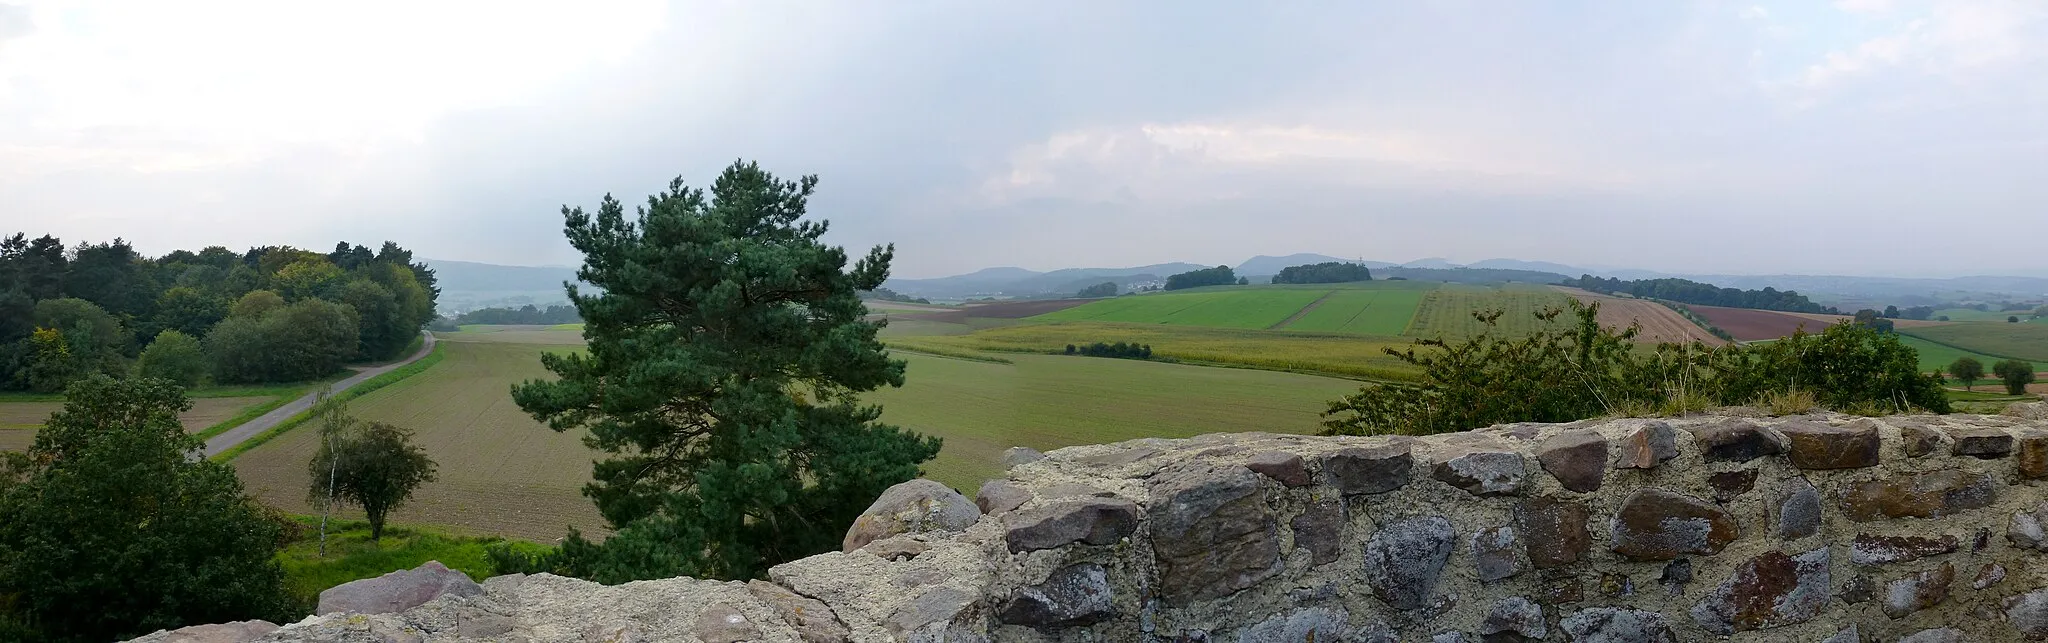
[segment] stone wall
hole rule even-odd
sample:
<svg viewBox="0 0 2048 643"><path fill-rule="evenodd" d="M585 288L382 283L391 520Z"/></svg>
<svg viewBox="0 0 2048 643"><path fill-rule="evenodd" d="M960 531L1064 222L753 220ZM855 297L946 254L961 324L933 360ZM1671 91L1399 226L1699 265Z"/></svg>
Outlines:
<svg viewBox="0 0 2048 643"><path fill-rule="evenodd" d="M1721 417L1513 425L1427 438L1341 438L1236 434L1067 448L1043 455L1014 449L1008 479L989 482L971 502L928 480L892 488L846 536L847 550L777 566L768 582L732 583L678 579L606 587L552 576L506 577L383 615L333 614L272 631L263 640L438 640L464 637L540 641L1434 641L2005 641L2048 638L2048 421L1992 416L1903 416L1871 419L1830 415L1789 418Z"/></svg>

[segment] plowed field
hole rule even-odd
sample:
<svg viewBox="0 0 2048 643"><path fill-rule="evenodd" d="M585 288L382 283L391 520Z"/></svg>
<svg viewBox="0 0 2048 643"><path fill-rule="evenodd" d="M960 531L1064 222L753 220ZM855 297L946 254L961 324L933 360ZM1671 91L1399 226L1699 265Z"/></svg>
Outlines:
<svg viewBox="0 0 2048 643"><path fill-rule="evenodd" d="M1578 289L1559 287L1567 294L1584 302L1600 304L1598 320L1604 327L1625 328L1632 323L1641 323L1642 329L1637 341L1649 343L1661 343L1665 342L1684 343L1698 341L1710 346L1719 346L1727 343L1663 304L1651 301L1602 295Z"/></svg>
<svg viewBox="0 0 2048 643"><path fill-rule="evenodd" d="M1788 336L1802 327L1809 333L1819 333L1834 322L1817 319L1813 319L1783 312L1708 306L1688 305L1694 311L1741 341L1776 339Z"/></svg>

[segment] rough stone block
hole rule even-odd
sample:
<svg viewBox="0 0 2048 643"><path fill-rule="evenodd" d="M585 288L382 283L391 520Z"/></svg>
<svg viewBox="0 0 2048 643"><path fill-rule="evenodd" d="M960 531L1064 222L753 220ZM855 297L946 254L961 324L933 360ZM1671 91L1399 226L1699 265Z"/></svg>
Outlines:
<svg viewBox="0 0 2048 643"><path fill-rule="evenodd" d="M1903 618L1915 612L1935 606L1947 598L1956 574L1953 564L1943 563L1940 567L1905 576L1891 581L1886 585L1884 600L1881 605L1883 613L1893 619Z"/></svg>
<svg viewBox="0 0 2048 643"><path fill-rule="evenodd" d="M2048 588L2040 588L2005 600L2004 604L2006 621L2022 635L2031 640L2039 640L2048 637Z"/></svg>
<svg viewBox="0 0 2048 643"><path fill-rule="evenodd" d="M1396 609L1412 610L1424 607L1433 593L1443 567L1451 554L1455 537L1449 520L1440 516L1425 516L1388 524L1369 539L1364 548L1364 578L1377 597Z"/></svg>
<svg viewBox="0 0 2048 643"><path fill-rule="evenodd" d="M1557 434L1539 444L1535 451L1538 462L1568 490L1583 493L1595 492L1602 486L1607 469L1609 445L1608 440L1596 431L1586 430L1574 430Z"/></svg>
<svg viewBox="0 0 2048 643"><path fill-rule="evenodd" d="M1724 419L1687 428L1701 448L1704 460L1708 462L1745 462L1756 458L1783 453L1786 447L1783 438L1769 429L1744 419Z"/></svg>
<svg viewBox="0 0 2048 643"><path fill-rule="evenodd" d="M1141 511L1137 505L1127 500L1090 498L1052 503L1004 515L1005 541L1011 553L1055 548L1078 542L1093 545L1106 545L1114 543L1132 534L1139 523Z"/></svg>
<svg viewBox="0 0 2048 643"><path fill-rule="evenodd" d="M1106 569L1097 563L1081 563L1056 570L1043 583L1016 589L997 612L998 619L1005 623L1038 627L1056 627L1092 624L1116 616Z"/></svg>
<svg viewBox="0 0 2048 643"><path fill-rule="evenodd" d="M1242 631L1237 638L1238 643L1297 643L1307 641L1321 641L1372 640L1372 636L1352 637L1345 610L1338 608L1313 607L1286 614L1275 614Z"/></svg>
<svg viewBox="0 0 2048 643"><path fill-rule="evenodd" d="M1677 643L1678 639L1667 621L1660 613L1633 609L1606 607L1582 609L1560 621L1560 627L1574 643Z"/></svg>
<svg viewBox="0 0 2048 643"><path fill-rule="evenodd" d="M1987 507L1995 502L1997 494L1996 482L1984 475L1950 469L1913 474L1900 474L1847 485L1839 503L1845 515L1856 522L1910 517L1921 518L1935 518L1952 515L1962 511Z"/></svg>
<svg viewBox="0 0 2048 643"><path fill-rule="evenodd" d="M1952 428L1947 431L1952 441L1951 454L1957 456L1969 456L1981 459L1996 459L2008 456L2013 449L2014 441L2012 435L2002 429L1994 427L1969 427L1967 428Z"/></svg>
<svg viewBox="0 0 2048 643"><path fill-rule="evenodd" d="M1001 457L1006 469L1041 460L1046 457L1043 453L1035 449L1020 446L1007 449Z"/></svg>
<svg viewBox="0 0 2048 643"><path fill-rule="evenodd" d="M1282 452L1260 452L1248 458L1245 466L1251 470L1280 482L1287 487L1307 486L1310 482L1310 475L1301 457L1297 454Z"/></svg>
<svg viewBox="0 0 2048 643"><path fill-rule="evenodd" d="M1409 482L1413 461L1410 448L1405 443L1367 448L1346 448L1325 456L1321 467L1326 481L1346 495L1373 494L1389 492L1401 488Z"/></svg>
<svg viewBox="0 0 2048 643"><path fill-rule="evenodd" d="M1724 635L1801 623L1813 619L1826 609L1830 599L1829 550L1823 547L1793 556L1772 550L1748 560L1736 568L1732 575L1692 608L1691 615L1708 631Z"/></svg>
<svg viewBox="0 0 2048 643"><path fill-rule="evenodd" d="M798 637L805 643L844 643L849 640L850 631L833 610L824 602L797 594L779 585L760 580L752 580L747 583L748 592L775 611L784 621L797 630Z"/></svg>
<svg viewBox="0 0 2048 643"><path fill-rule="evenodd" d="M937 531L956 532L973 525L982 515L975 503L943 484L927 479L914 479L893 486L883 492L854 522L843 539L841 551L854 551L877 539L903 534L925 533Z"/></svg>
<svg viewBox="0 0 2048 643"><path fill-rule="evenodd" d="M1513 526L1501 526L1474 532L1470 538L1470 546L1475 560L1477 577L1483 582L1492 582L1511 577L1526 571L1528 566L1524 559L1523 548Z"/></svg>
<svg viewBox="0 0 2048 643"><path fill-rule="evenodd" d="M1944 535L1939 538L1912 536L1884 536L1865 534L1859 534L1853 538L1850 546L1851 562L1858 565L1871 566L1901 562L1908 562L1931 556L1955 552L1959 546L1958 539L1952 535Z"/></svg>
<svg viewBox="0 0 2048 643"><path fill-rule="evenodd" d="M1281 565L1277 520L1260 489L1258 475L1241 466L1218 470L1201 467L1176 472L1154 482L1148 524L1160 578L1161 593L1170 603L1181 604L1224 596L1257 584L1279 573Z"/></svg>
<svg viewBox="0 0 2048 643"><path fill-rule="evenodd" d="M1819 493L1805 478L1792 478L1782 489L1777 509L1775 534L1780 538L1791 539L1803 538L1818 533L1822 522L1823 502Z"/></svg>
<svg viewBox="0 0 2048 643"><path fill-rule="evenodd" d="M278 625L262 620L251 620L228 623L190 626L164 632L152 637L156 643L243 643L255 640L278 629Z"/></svg>
<svg viewBox="0 0 2048 643"><path fill-rule="evenodd" d="M1341 538L1345 520L1345 507L1342 501L1335 499L1325 499L1310 504L1301 515L1291 521L1296 547L1310 551L1313 564L1320 565L1336 561L1341 555Z"/></svg>
<svg viewBox="0 0 2048 643"><path fill-rule="evenodd" d="M1432 472L1435 479L1479 496L1511 495L1519 493L1527 477L1526 467L1523 458L1519 453L1508 451L1473 451L1441 455L1434 463Z"/></svg>
<svg viewBox="0 0 2048 643"><path fill-rule="evenodd" d="M1999 563L1986 563L1975 576L1972 582L1972 588L1980 591L1995 585L2003 580L2007 575L2006 569Z"/></svg>
<svg viewBox="0 0 2048 643"><path fill-rule="evenodd" d="M1714 491L1715 502L1726 503L1747 493L1754 488L1754 484L1758 476L1757 470L1752 469L1713 473L1708 476L1708 484Z"/></svg>
<svg viewBox="0 0 2048 643"><path fill-rule="evenodd" d="M1940 450L1942 441L1940 432L1922 422L1899 422L1904 451L1908 457L1915 458L1923 457Z"/></svg>
<svg viewBox="0 0 2048 643"><path fill-rule="evenodd" d="M2016 464L2019 475L2026 479L2037 479L2048 478L2048 432L2036 431L2026 431L2018 438Z"/></svg>
<svg viewBox="0 0 2048 643"><path fill-rule="evenodd" d="M2016 512L2012 515L2007 533L2008 541L2016 548L2036 550L2048 550L2048 502L2043 502L2030 512Z"/></svg>
<svg viewBox="0 0 2048 643"><path fill-rule="evenodd" d="M1623 439L1613 468L1651 469L1679 455L1676 443L1676 431L1667 423L1659 421L1650 423L1636 429Z"/></svg>
<svg viewBox="0 0 2048 643"><path fill-rule="evenodd" d="M998 515L1015 509L1034 497L1032 493L1006 480L990 480L981 485L974 503L984 515Z"/></svg>
<svg viewBox="0 0 2048 643"><path fill-rule="evenodd" d="M437 561L429 561L416 568L391 572L378 577L349 582L321 592L315 613L320 615L344 612L367 614L381 614L403 612L445 594L473 597L483 595L483 589L466 575L448 568Z"/></svg>
<svg viewBox="0 0 2048 643"><path fill-rule="evenodd" d="M715 603L708 606L700 613L691 633L706 643L736 643L761 639L762 635L760 628L735 609L722 603Z"/></svg>
<svg viewBox="0 0 2048 643"><path fill-rule="evenodd" d="M1522 597L1509 597L1495 602L1488 611L1481 624L1479 633L1490 640L1506 638L1499 635L1510 634L1530 640L1540 640L1546 636L1548 629L1541 606Z"/></svg>
<svg viewBox="0 0 2048 643"><path fill-rule="evenodd" d="M1793 420L1774 427L1789 441L1789 459L1796 468L1813 470L1844 469L1871 467L1880 464L1880 437L1876 425L1866 422L1844 427L1799 420Z"/></svg>
<svg viewBox="0 0 2048 643"><path fill-rule="evenodd" d="M1532 564L1539 569L1557 568L1575 563L1590 550L1591 537L1587 525L1589 512L1585 505L1575 500L1545 496L1538 496L1521 501L1516 510L1517 532L1526 544L1526 550Z"/></svg>
<svg viewBox="0 0 2048 643"><path fill-rule="evenodd" d="M1719 507L1690 496L1658 488L1646 488L1635 491L1624 500L1614 519L1611 533L1612 551L1633 560L1668 560L1688 554L1716 554L1739 534L1735 518Z"/></svg>

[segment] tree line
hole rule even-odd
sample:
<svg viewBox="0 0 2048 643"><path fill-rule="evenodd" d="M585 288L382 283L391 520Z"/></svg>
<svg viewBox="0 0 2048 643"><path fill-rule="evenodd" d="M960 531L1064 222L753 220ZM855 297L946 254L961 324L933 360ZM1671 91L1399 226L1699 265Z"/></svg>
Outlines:
<svg viewBox="0 0 2048 643"><path fill-rule="evenodd" d="M1213 268L1200 269L1172 275L1167 278L1164 289L1168 291L1206 286L1244 284L1245 280L1239 278L1229 266L1220 265Z"/></svg>
<svg viewBox="0 0 2048 643"><path fill-rule="evenodd" d="M1368 281L1372 279L1370 271L1365 265L1347 262L1326 262L1322 263L1285 267L1270 280L1274 284L1308 284Z"/></svg>
<svg viewBox="0 0 2048 643"><path fill-rule="evenodd" d="M572 305L551 305L541 308L528 304L518 308L500 307L483 308L466 312L456 317L455 324L514 325L548 325L578 323L582 321Z"/></svg>
<svg viewBox="0 0 2048 643"><path fill-rule="evenodd" d="M156 258L141 256L124 240L70 247L51 235L30 239L19 233L0 240L0 390L60 391L71 382L95 373L120 376L135 370L190 386L206 381L225 383L295 381L327 375L352 360L395 358L415 339L419 328L433 318L438 291L433 273L394 242L375 250L343 242L326 254L284 246L257 247L238 253L216 245L195 251L177 250Z"/></svg>
<svg viewBox="0 0 2048 643"><path fill-rule="evenodd" d="M1676 278L1637 280L1624 280L1583 275L1576 279L1567 279L1559 284L1604 294L1626 294L1634 297L1660 299L1690 304L1807 313L1840 314L1837 309L1823 306L1794 291L1780 291L1770 287L1759 290L1746 290L1718 287L1711 284Z"/></svg>

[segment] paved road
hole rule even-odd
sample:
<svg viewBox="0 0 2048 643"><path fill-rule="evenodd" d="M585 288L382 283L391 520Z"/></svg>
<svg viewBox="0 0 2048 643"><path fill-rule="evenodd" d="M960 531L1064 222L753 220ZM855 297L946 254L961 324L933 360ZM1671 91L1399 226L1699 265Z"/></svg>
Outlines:
<svg viewBox="0 0 2048 643"><path fill-rule="evenodd" d="M250 421L213 437L205 444L204 455L208 457L215 456L243 442L272 428L287 419L311 408L317 397L317 393L309 393ZM432 332L423 332L423 343L418 352L400 361L384 365L363 369L356 374L333 384L330 392L338 393L376 376L421 359L433 350L436 340Z"/></svg>

